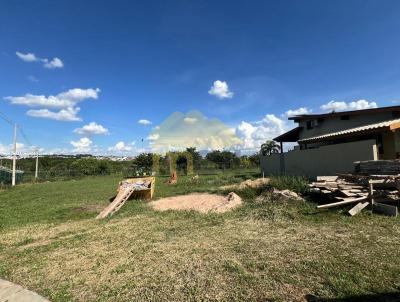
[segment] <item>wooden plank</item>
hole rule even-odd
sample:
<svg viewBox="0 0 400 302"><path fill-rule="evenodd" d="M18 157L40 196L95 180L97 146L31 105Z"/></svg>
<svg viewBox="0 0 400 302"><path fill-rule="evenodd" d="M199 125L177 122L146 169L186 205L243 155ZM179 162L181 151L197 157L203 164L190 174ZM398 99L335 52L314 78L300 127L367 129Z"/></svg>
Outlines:
<svg viewBox="0 0 400 302"><path fill-rule="evenodd" d="M126 201L134 191L134 187L129 187L124 190L121 190L120 192L111 204L106 207L96 218L97 219L101 219L106 217L109 215L113 212L119 210L119 209Z"/></svg>
<svg viewBox="0 0 400 302"><path fill-rule="evenodd" d="M324 208L328 208L345 205L357 202L368 199L368 197L364 196L363 197L355 198L351 198L341 201L333 203L317 206L318 209Z"/></svg>
<svg viewBox="0 0 400 302"><path fill-rule="evenodd" d="M338 176L317 176L317 181L322 181L335 182L338 178Z"/></svg>
<svg viewBox="0 0 400 302"><path fill-rule="evenodd" d="M373 184L371 183L369 183L369 192L368 196L370 199L371 204L373 205L374 203L373 193L374 189L373 188Z"/></svg>
<svg viewBox="0 0 400 302"><path fill-rule="evenodd" d="M388 205L382 203L378 203L376 201L373 205L373 212L379 213L382 214L389 216L397 217L398 215L398 209L396 206Z"/></svg>
<svg viewBox="0 0 400 302"><path fill-rule="evenodd" d="M368 206L369 202L365 202L363 203L361 202L359 203L347 212L352 216L354 216L361 212L364 208Z"/></svg>
<svg viewBox="0 0 400 302"><path fill-rule="evenodd" d="M346 197L354 197L358 195L355 193L350 192L350 190L340 190L338 191Z"/></svg>

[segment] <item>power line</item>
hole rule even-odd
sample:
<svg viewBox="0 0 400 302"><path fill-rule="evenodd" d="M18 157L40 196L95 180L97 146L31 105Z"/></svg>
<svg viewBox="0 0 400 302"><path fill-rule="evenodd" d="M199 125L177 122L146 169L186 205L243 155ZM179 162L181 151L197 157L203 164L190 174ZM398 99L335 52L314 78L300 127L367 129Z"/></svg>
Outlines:
<svg viewBox="0 0 400 302"><path fill-rule="evenodd" d="M0 118L2 119L9 124L13 126L15 123L16 122L14 122L5 115L4 113L0 112Z"/></svg>
<svg viewBox="0 0 400 302"><path fill-rule="evenodd" d="M30 141L30 140L26 134L21 126L17 124L17 127L22 137L25 141L30 147L34 147ZM4 113L0 112L0 118L4 120L6 122L12 126L14 126L16 123L7 117Z"/></svg>

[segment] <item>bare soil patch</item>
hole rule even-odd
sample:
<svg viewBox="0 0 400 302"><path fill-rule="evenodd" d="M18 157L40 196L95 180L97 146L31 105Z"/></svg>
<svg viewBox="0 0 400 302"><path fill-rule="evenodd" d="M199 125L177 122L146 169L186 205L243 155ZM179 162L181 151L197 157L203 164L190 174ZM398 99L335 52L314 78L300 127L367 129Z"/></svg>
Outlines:
<svg viewBox="0 0 400 302"><path fill-rule="evenodd" d="M192 210L204 213L212 212L221 213L228 211L242 204L242 200L236 193L230 192L227 196L223 196L214 194L204 193L194 193L186 195L164 198L154 201L150 202L150 205L153 209L161 211L172 210Z"/></svg>

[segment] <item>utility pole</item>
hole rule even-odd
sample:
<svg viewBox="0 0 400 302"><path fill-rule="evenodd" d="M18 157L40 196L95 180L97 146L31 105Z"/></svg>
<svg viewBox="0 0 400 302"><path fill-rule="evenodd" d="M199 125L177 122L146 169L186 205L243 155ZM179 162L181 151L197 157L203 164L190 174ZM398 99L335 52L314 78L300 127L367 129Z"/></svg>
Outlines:
<svg viewBox="0 0 400 302"><path fill-rule="evenodd" d="M17 143L16 141L17 137L17 125L15 122L14 126L14 130L13 147L13 155L12 172L12 186L15 186L16 182L16 161Z"/></svg>
<svg viewBox="0 0 400 302"><path fill-rule="evenodd" d="M36 161L35 176L35 180L39 179L38 178L38 150L36 150Z"/></svg>

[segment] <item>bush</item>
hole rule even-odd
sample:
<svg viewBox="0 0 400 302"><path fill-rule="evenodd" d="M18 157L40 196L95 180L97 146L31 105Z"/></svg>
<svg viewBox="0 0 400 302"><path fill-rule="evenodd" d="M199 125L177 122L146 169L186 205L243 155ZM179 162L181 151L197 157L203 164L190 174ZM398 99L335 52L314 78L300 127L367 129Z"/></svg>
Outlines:
<svg viewBox="0 0 400 302"><path fill-rule="evenodd" d="M308 185L309 181L306 177L298 176L271 176L269 184L270 186L280 190L288 189L298 193L306 193L308 189Z"/></svg>

